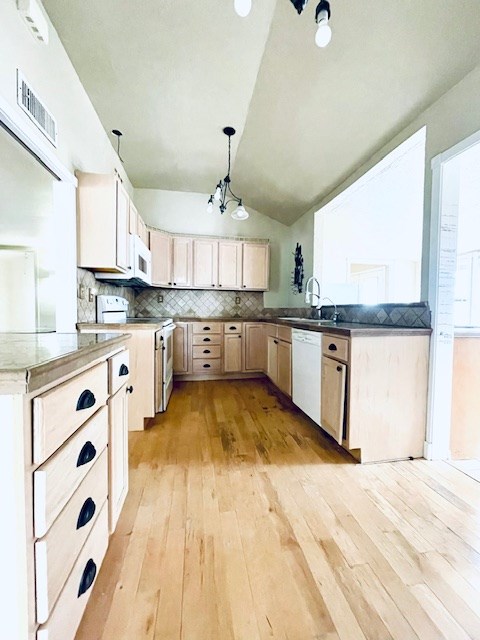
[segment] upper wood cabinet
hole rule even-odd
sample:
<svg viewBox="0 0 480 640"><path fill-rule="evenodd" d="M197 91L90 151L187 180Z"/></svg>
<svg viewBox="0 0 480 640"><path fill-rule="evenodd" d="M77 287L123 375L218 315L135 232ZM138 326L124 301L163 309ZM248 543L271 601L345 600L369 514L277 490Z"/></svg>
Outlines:
<svg viewBox="0 0 480 640"><path fill-rule="evenodd" d="M78 266L95 270L116 273L126 273L130 265L130 246L129 239L130 217L130 199L118 176L107 174L96 174L77 172L78 184L77 194Z"/></svg>
<svg viewBox="0 0 480 640"><path fill-rule="evenodd" d="M173 258L172 267L173 286L180 287L190 287L192 284L192 239L184 237L173 237L172 243L173 245L172 254Z"/></svg>
<svg viewBox="0 0 480 640"><path fill-rule="evenodd" d="M255 290L267 290L269 278L269 244L264 244L243 242L242 289Z"/></svg>
<svg viewBox="0 0 480 640"><path fill-rule="evenodd" d="M240 289L242 285L242 243L238 241L234 241L218 240L218 286L225 289Z"/></svg>
<svg viewBox="0 0 480 640"><path fill-rule="evenodd" d="M160 231L154 230L150 230L150 247L152 255L152 285L157 286L172 286L172 237Z"/></svg>
<svg viewBox="0 0 480 640"><path fill-rule="evenodd" d="M193 286L201 288L213 288L217 286L219 269L218 268L218 241L213 239L193 239Z"/></svg>

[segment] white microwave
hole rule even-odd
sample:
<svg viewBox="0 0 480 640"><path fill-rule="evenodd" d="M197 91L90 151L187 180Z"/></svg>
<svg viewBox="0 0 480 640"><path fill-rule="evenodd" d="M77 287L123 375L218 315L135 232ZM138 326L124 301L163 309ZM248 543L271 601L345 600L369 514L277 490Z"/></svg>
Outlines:
<svg viewBox="0 0 480 640"><path fill-rule="evenodd" d="M119 284L133 285L137 284L142 285L152 285L151 266L151 252L138 235L130 234L130 266L127 273L116 273L96 272L95 277L100 280L114 281Z"/></svg>

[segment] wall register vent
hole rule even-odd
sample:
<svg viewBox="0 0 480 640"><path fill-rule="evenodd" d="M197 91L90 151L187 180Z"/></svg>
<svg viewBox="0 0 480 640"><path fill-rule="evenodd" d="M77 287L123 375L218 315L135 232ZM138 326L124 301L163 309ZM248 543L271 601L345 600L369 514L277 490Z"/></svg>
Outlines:
<svg viewBox="0 0 480 640"><path fill-rule="evenodd" d="M58 133L56 120L48 110L40 99L28 83L22 73L17 68L17 103L36 125L52 144L57 148L57 139Z"/></svg>

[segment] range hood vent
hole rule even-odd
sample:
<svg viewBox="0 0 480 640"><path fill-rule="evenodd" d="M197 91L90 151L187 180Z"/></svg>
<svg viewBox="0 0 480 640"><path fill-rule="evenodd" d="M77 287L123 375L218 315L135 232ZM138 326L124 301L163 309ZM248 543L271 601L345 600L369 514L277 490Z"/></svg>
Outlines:
<svg viewBox="0 0 480 640"><path fill-rule="evenodd" d="M52 144L57 148L57 136L58 134L56 121L53 116L48 110L28 83L22 73L17 68L17 102L23 110Z"/></svg>

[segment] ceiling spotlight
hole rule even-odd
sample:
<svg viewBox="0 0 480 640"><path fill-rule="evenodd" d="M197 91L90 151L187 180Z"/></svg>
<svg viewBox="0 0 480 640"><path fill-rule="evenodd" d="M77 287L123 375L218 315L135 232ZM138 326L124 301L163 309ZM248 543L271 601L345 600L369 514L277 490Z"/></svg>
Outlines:
<svg viewBox="0 0 480 640"><path fill-rule="evenodd" d="M214 194L210 195L207 205L207 213L212 213L215 201L219 203L219 208L221 215L225 212L230 202L236 202L237 206L230 216L236 220L246 220L249 216L242 203L242 199L237 197L231 190L230 166L231 164L231 138L236 132L234 128L230 127L226 127L222 130L228 138L228 165L227 174L223 180L218 181Z"/></svg>
<svg viewBox="0 0 480 640"><path fill-rule="evenodd" d="M252 2L251 0L234 0L234 7L236 12L240 17L244 17L248 16L251 10Z"/></svg>
<svg viewBox="0 0 480 640"><path fill-rule="evenodd" d="M315 15L315 19L318 27L315 37L315 41L316 45L323 48L327 46L331 40L332 32L329 23L330 16L331 14L329 2L326 0L321 0L317 6Z"/></svg>

